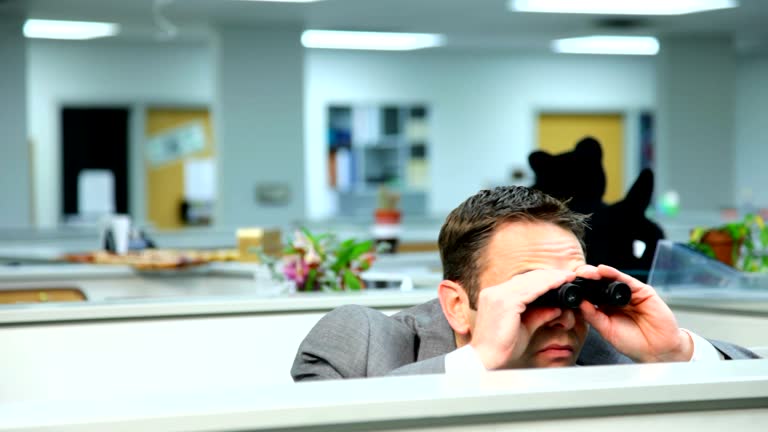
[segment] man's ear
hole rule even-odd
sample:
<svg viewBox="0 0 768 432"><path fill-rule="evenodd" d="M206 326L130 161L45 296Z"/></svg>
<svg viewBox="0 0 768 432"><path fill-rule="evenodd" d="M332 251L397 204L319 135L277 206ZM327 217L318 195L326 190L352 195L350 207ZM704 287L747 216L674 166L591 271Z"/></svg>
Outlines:
<svg viewBox="0 0 768 432"><path fill-rule="evenodd" d="M458 284L452 281L447 280L443 280L438 287L438 297L444 314L449 324L456 334L466 335L470 332L469 317L467 313L469 309L469 299L464 289Z"/></svg>

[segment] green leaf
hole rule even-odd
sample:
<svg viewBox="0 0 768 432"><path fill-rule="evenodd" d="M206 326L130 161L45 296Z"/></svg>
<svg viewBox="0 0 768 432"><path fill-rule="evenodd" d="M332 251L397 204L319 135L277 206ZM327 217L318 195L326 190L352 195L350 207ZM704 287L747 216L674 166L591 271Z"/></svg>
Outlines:
<svg viewBox="0 0 768 432"><path fill-rule="evenodd" d="M690 242L693 243L700 243L701 239L703 236L707 231L707 229L702 227L696 227L691 231L690 236Z"/></svg>
<svg viewBox="0 0 768 432"><path fill-rule="evenodd" d="M759 235L761 246L765 249L768 245L768 230L764 229L761 229Z"/></svg>
<svg viewBox="0 0 768 432"><path fill-rule="evenodd" d="M364 241L355 245L352 249L350 253L349 259L352 260L356 259L365 253L370 252L373 247L373 241L369 240L368 241Z"/></svg>
<svg viewBox="0 0 768 432"><path fill-rule="evenodd" d="M710 245L702 243L690 243L690 246L702 253L714 259L715 255L714 251Z"/></svg>
<svg viewBox="0 0 768 432"><path fill-rule="evenodd" d="M352 290L359 290L363 287L360 280L350 269L346 269L343 274L344 283L347 289Z"/></svg>
<svg viewBox="0 0 768 432"><path fill-rule="evenodd" d="M733 222L725 225L725 230L728 232L732 239L737 240L742 239L747 235L748 230L744 224L740 222Z"/></svg>
<svg viewBox="0 0 768 432"><path fill-rule="evenodd" d="M338 248L340 251L344 251L349 250L353 248L356 242L355 239L347 239L340 244Z"/></svg>
<svg viewBox="0 0 768 432"><path fill-rule="evenodd" d="M351 260L351 257L354 250L353 248L355 243L355 239L350 239L341 243L338 249L336 262L332 266L332 268L335 272L339 272L343 269L348 267Z"/></svg>
<svg viewBox="0 0 768 432"><path fill-rule="evenodd" d="M315 250L319 251L321 249L317 238L305 227L301 227L300 229L301 231L307 238L315 249Z"/></svg>
<svg viewBox="0 0 768 432"><path fill-rule="evenodd" d="M313 291L317 277L317 270L315 269L311 269L308 273L308 274L307 278L305 282L306 290L309 291Z"/></svg>

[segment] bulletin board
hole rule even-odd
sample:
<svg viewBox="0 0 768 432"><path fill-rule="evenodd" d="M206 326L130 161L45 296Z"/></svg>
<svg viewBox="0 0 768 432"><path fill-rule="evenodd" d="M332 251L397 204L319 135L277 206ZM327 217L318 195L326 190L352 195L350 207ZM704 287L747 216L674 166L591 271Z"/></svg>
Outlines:
<svg viewBox="0 0 768 432"><path fill-rule="evenodd" d="M181 216L181 204L184 199L184 182L185 162L193 159L214 158L215 151L212 124L208 109L170 108L148 108L146 112L144 160L146 185L146 204L148 220L158 229L172 229L184 227L184 223Z"/></svg>

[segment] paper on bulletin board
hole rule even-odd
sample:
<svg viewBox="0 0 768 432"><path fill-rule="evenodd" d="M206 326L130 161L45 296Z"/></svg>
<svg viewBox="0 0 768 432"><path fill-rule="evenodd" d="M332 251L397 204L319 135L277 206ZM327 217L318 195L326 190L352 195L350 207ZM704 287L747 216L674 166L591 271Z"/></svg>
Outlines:
<svg viewBox="0 0 768 432"><path fill-rule="evenodd" d="M208 202L215 201L216 193L216 168L214 160L210 158L204 159L189 159L184 162L184 197L187 201L204 202Z"/></svg>
<svg viewBox="0 0 768 432"><path fill-rule="evenodd" d="M192 122L157 135L150 137L146 143L146 156L148 161L153 165L160 165L180 159L187 155L203 150L206 145L206 138L204 124L201 122Z"/></svg>

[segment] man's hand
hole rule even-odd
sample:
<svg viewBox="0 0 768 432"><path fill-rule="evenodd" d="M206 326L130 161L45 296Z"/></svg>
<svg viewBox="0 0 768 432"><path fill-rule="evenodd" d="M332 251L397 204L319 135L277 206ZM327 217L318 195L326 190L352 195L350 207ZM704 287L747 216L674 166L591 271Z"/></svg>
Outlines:
<svg viewBox="0 0 768 432"><path fill-rule="evenodd" d="M579 277L591 279L610 279L626 283L631 288L632 296L630 303L622 308L609 308L599 309L585 300L580 307L586 321L600 333L604 339L625 355L639 362L656 362L689 361L693 354L693 342L688 334L679 329L675 318L670 308L666 305L653 288L609 266L601 265L597 267L585 265L575 271Z"/></svg>
<svg viewBox="0 0 768 432"><path fill-rule="evenodd" d="M520 359L528 346L531 336L538 327L562 314L562 310L555 308L548 308L545 313L536 314L531 320L522 321L521 316L528 304L550 289L558 287L564 283L573 281L577 275L573 272L558 270L535 270L515 276L502 284L482 289L478 296L476 320L470 344L474 348L484 365L488 370L519 367L516 361Z"/></svg>

